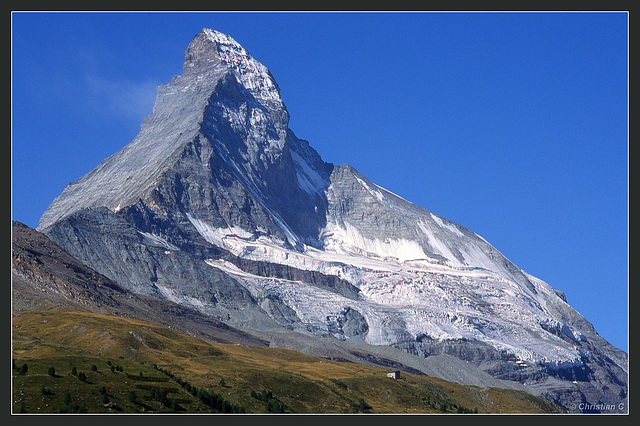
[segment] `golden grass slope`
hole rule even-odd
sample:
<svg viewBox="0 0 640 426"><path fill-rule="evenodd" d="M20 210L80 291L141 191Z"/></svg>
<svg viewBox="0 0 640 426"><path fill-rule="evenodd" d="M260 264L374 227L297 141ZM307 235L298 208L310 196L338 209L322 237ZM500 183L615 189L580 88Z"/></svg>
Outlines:
<svg viewBox="0 0 640 426"><path fill-rule="evenodd" d="M181 412L186 413L217 412L188 390L193 387L213 393L248 413L265 413L273 407L254 396L268 390L287 413L352 413L356 412L421 414L469 412L490 413L558 413L562 410L545 400L520 391L465 386L428 376L405 373L397 380L386 377L387 369L354 363L331 361L283 349L217 343L190 336L156 324L104 314L73 312L25 312L12 318L13 361L13 412L42 413L73 409L95 413ZM163 388L166 395L163 406L153 395ZM25 363L28 368L23 375L21 369ZM56 371L54 376L49 374L51 367ZM87 378L79 381L80 372ZM137 399L131 402L132 391Z"/></svg>

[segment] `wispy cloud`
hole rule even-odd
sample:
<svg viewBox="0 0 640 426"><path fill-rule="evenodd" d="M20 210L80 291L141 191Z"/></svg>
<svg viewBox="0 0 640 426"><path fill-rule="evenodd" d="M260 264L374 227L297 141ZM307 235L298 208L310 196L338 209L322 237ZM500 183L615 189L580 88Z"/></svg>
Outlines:
<svg viewBox="0 0 640 426"><path fill-rule="evenodd" d="M118 80L110 80L95 74L88 74L84 77L87 90L86 99L91 107L112 118L141 121L147 115L151 114L155 100L156 94L156 88L160 83L151 79L147 79L140 81L135 81L126 79Z"/></svg>

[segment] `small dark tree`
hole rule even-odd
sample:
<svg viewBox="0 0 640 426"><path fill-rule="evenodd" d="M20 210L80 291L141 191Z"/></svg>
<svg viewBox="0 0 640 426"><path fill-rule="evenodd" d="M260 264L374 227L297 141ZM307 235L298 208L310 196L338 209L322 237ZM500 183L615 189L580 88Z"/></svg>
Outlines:
<svg viewBox="0 0 640 426"><path fill-rule="evenodd" d="M151 388L151 396L154 400L158 401L161 405L165 406L169 405L169 403L167 397L167 391L163 389L157 389L153 388L152 390Z"/></svg>
<svg viewBox="0 0 640 426"><path fill-rule="evenodd" d="M91 371L98 371L97 364L96 366L95 364L91 366Z"/></svg>
<svg viewBox="0 0 640 426"><path fill-rule="evenodd" d="M26 363L22 365L19 371L19 373L23 375L27 373L28 369L28 367Z"/></svg>
<svg viewBox="0 0 640 426"><path fill-rule="evenodd" d="M77 370L75 366L73 366L71 372L71 374L75 376L76 374L77 376Z"/></svg>
<svg viewBox="0 0 640 426"><path fill-rule="evenodd" d="M360 398L358 402L354 404L353 403L354 412L370 413L372 408L363 398Z"/></svg>
<svg viewBox="0 0 640 426"><path fill-rule="evenodd" d="M53 377L56 377L55 368L53 367L49 367L48 372L49 375Z"/></svg>
<svg viewBox="0 0 640 426"><path fill-rule="evenodd" d="M267 404L267 411L271 413L284 413L284 407L282 403L277 399L270 399ZM226 412L230 412L228 411L223 411Z"/></svg>
<svg viewBox="0 0 640 426"><path fill-rule="evenodd" d="M137 396L135 391L130 391L128 395L128 398L129 402L136 404L137 404L138 400Z"/></svg>
<svg viewBox="0 0 640 426"><path fill-rule="evenodd" d="M79 372L77 375L78 379L83 382L86 382L87 378L85 373L83 372Z"/></svg>

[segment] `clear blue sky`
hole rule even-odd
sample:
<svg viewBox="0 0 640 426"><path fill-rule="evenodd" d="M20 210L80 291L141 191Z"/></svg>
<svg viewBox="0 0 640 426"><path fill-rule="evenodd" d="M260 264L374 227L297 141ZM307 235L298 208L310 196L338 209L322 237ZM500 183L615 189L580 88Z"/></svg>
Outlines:
<svg viewBox="0 0 640 426"><path fill-rule="evenodd" d="M622 13L140 13L14 13L12 17L12 218L35 228L42 213L68 183L81 177L137 136L142 119L151 112L157 86L181 73L184 51L192 38L205 26L229 34L272 71L291 116L290 127L298 137L308 140L326 161L351 164L373 181L411 201L480 234L518 266L566 293L569 303L593 323L600 334L618 347L628 351L628 14Z"/></svg>

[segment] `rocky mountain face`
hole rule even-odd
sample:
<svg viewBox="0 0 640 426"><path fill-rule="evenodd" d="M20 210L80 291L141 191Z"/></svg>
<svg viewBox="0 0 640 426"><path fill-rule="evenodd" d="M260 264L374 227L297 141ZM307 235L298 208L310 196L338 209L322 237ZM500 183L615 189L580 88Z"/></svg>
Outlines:
<svg viewBox="0 0 640 426"><path fill-rule="evenodd" d="M212 318L192 308L162 299L140 295L126 289L77 260L43 234L17 221L12 222L12 264L11 270L12 292L12 313L18 315L27 311L49 311L66 310L106 314L154 322L191 335L222 343L240 343L255 346L268 346L268 342L236 329Z"/></svg>
<svg viewBox="0 0 640 426"><path fill-rule="evenodd" d="M288 127L289 115L271 73L231 37L206 28L192 40L186 51L183 73L159 88L152 115L144 119L138 137L79 180L68 185L43 214L38 229L75 257L129 291L171 301L233 326L256 332L295 349L316 347L311 342L327 339L347 344L390 348L425 359L446 356L463 360L481 372L505 383L513 383L574 411L627 411L628 356L601 338L589 322L568 305L562 292L521 270L476 233L409 202L370 181L351 166L327 164L307 142L296 137Z"/></svg>
<svg viewBox="0 0 640 426"><path fill-rule="evenodd" d="M106 277L80 262L43 234L15 220L12 224L12 314L18 316L28 312L59 311L73 311L105 314L152 322L194 336L221 343L231 343L262 347L271 346L295 349L301 352L337 361L378 366L419 374L425 374L468 385L525 390L516 383L497 379L451 356L441 355L425 358L409 354L393 348L370 345L362 343L356 345L331 338L305 335L287 330L273 330L266 334L253 331L244 332L212 318L191 307L159 298L134 293L118 285ZM255 336L262 334L263 338Z"/></svg>

